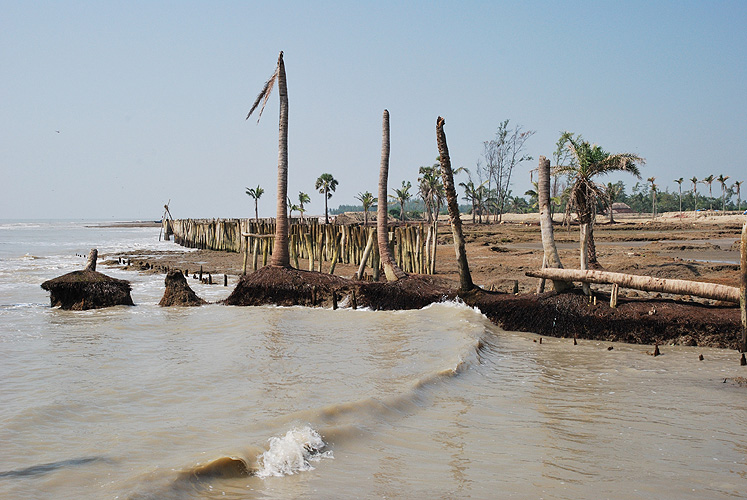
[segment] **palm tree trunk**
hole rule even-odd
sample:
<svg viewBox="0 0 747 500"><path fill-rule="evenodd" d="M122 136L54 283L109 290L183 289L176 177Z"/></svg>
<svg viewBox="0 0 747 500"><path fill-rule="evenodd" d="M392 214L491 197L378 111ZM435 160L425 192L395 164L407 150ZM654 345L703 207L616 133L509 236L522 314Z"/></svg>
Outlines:
<svg viewBox="0 0 747 500"><path fill-rule="evenodd" d="M590 222L586 221L580 221L580 270L587 271L589 262L588 257L589 240ZM582 285L583 290L586 295L590 295L591 291L587 282Z"/></svg>
<svg viewBox="0 0 747 500"><path fill-rule="evenodd" d="M287 192L288 160L288 98L286 76L282 51L278 60L278 87L280 100L278 169L277 192L276 225L275 240L272 255L271 265L288 268L290 267L290 262L288 246Z"/></svg>
<svg viewBox="0 0 747 500"><path fill-rule="evenodd" d="M442 117L438 117L436 128L437 141L440 158L441 172L447 200L449 214L454 240L455 251L460 279L460 292L466 292L474 288L468 264L465 248L465 243L457 200L457 196L454 184L453 175L445 134L443 128L445 121Z"/></svg>
<svg viewBox="0 0 747 500"><path fill-rule="evenodd" d="M675 279L665 279L653 277L603 271L590 270L558 269L547 268L538 270L525 272L530 277L603 284L616 284L621 287L653 292L667 293L681 295L689 295L727 302L735 303L739 301L739 288L725 285Z"/></svg>
<svg viewBox="0 0 747 500"><path fill-rule="evenodd" d="M541 236L546 263L545 267L558 268L563 268L554 239L554 234L552 216L550 209L550 161L543 156L539 157L538 199L540 212ZM556 291L560 292L570 287L567 283L560 281L553 281L553 286Z"/></svg>
<svg viewBox="0 0 747 500"><path fill-rule="evenodd" d="M377 236L380 258L388 281L396 281L407 276L396 264L388 243L387 212L387 192L390 146L389 114L387 109L383 111L382 133L382 146L378 198L379 202L377 208Z"/></svg>
<svg viewBox="0 0 747 500"><path fill-rule="evenodd" d="M324 192L325 204L325 224L329 224L328 213L328 191L326 187L325 188Z"/></svg>

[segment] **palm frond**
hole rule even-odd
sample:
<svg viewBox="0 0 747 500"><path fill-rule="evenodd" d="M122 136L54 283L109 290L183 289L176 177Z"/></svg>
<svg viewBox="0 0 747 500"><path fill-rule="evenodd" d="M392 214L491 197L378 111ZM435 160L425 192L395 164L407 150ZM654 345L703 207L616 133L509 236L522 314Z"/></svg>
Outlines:
<svg viewBox="0 0 747 500"><path fill-rule="evenodd" d="M280 68L280 63L284 54L281 50L279 57L277 66L273 74L265 83L262 90L259 94L247 115L246 119L248 119L259 105L262 100L262 104L257 121L258 123L271 94L273 88L278 77Z"/></svg>

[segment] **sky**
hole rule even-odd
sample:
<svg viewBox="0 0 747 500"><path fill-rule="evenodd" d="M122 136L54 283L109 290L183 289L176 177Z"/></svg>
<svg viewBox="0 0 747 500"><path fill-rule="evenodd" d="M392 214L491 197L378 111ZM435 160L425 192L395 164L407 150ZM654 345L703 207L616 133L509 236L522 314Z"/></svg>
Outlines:
<svg viewBox="0 0 747 500"><path fill-rule="evenodd" d="M306 214L323 214L324 199L313 187L321 173L330 173L340 182L329 205L356 204L355 194L377 190L383 109L389 109L391 128L390 189L407 179L416 185L419 166L433 164L438 154L434 122L443 115L452 165L473 169L502 120L536 132L525 145L533 160L516 168L512 189L515 195L530 189L530 173L540 155L551 157L561 132L568 130L612 153L631 152L646 158L642 178L655 177L660 189L677 190L673 179L728 175L731 181L747 179L747 125L747 1L680 1L504 2L494 1L258 2L242 1L0 1L0 186L0 219L72 219L159 220L168 201L174 218L253 217L254 204L245 189L259 185L266 190L259 202L260 216L274 217L277 170L277 92L270 99L260 121L245 118L251 104L275 68L279 51L284 51L289 97L289 193L294 199L300 190L312 196ZM635 178L618 175L598 179L604 182L624 181L630 190Z"/></svg>

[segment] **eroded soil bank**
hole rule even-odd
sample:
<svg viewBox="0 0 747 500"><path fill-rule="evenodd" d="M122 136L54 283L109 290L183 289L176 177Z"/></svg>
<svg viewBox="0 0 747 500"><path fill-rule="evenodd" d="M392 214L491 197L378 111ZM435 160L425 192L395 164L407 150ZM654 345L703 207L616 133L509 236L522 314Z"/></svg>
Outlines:
<svg viewBox="0 0 747 500"><path fill-rule="evenodd" d="M540 268L542 259L539 225L530 215L502 224L472 224L465 219L468 258L474 282L484 289L461 297L467 304L478 307L492 321L509 330L531 331L542 335L650 344L676 344L736 348L740 336L739 309L735 306L692 297L671 296L621 289L617 309L609 307L609 287L593 285L597 303L579 293L557 295L553 293L536 294L538 280L524 276L526 270ZM354 290L356 306L377 309L397 309L420 308L431 302L455 298L458 284L455 257L448 228L445 224L439 241L437 273L434 277L415 275L394 284L350 280L357 270L354 266L338 264L335 275L297 270L281 271L269 268L241 277L243 255L209 250L127 253L109 255L106 264L144 272L164 273L171 269L185 270L193 281L202 269L204 280L209 274L216 286L223 285L223 274L229 275L229 284L237 286L224 303L242 305L279 304L331 307L334 290L340 307L351 307ZM645 218L630 218L616 224L600 224L594 228L599 261L604 270L666 278L686 279L739 286L738 246L734 244L741 232L742 219L695 216L691 218L660 218L655 223ZM577 228L559 228L555 230L562 260L568 268L578 265ZM298 265L303 269L309 268L303 259ZM510 294L516 285L520 295ZM124 257L130 264L121 264Z"/></svg>

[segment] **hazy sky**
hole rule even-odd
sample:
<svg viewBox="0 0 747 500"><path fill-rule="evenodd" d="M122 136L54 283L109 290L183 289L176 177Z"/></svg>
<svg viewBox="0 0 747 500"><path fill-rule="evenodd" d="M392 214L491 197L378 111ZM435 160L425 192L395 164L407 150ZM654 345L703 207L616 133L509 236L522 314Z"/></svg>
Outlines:
<svg viewBox="0 0 747 500"><path fill-rule="evenodd" d="M323 213L323 197L314 191L314 180L329 171L340 183L329 205L354 204L357 192L377 190L383 109L391 113L390 188L407 179L415 183L419 166L432 164L436 157L435 120L443 115L453 165L472 168L503 119L536 131L526 150L536 159L515 173L514 194L529 189L529 172L540 155L550 156L561 131L570 130L611 152L634 152L648 159L642 177L655 176L660 187L675 190L674 178L725 174L733 180L747 180L747 55L747 2L678 1L606 2L227 2L214 1L38 2L0 0L0 155L2 179L0 218L54 218L159 219L169 198L174 217L244 217L253 215L253 205L244 188L259 184L267 191L260 201L260 216L274 216L277 160L278 94L273 94L260 123L244 117L263 84L273 72L279 51L284 50L289 92L289 193L295 198L300 189L312 195L308 213ZM612 177L603 181L623 180L632 187L633 177Z"/></svg>

